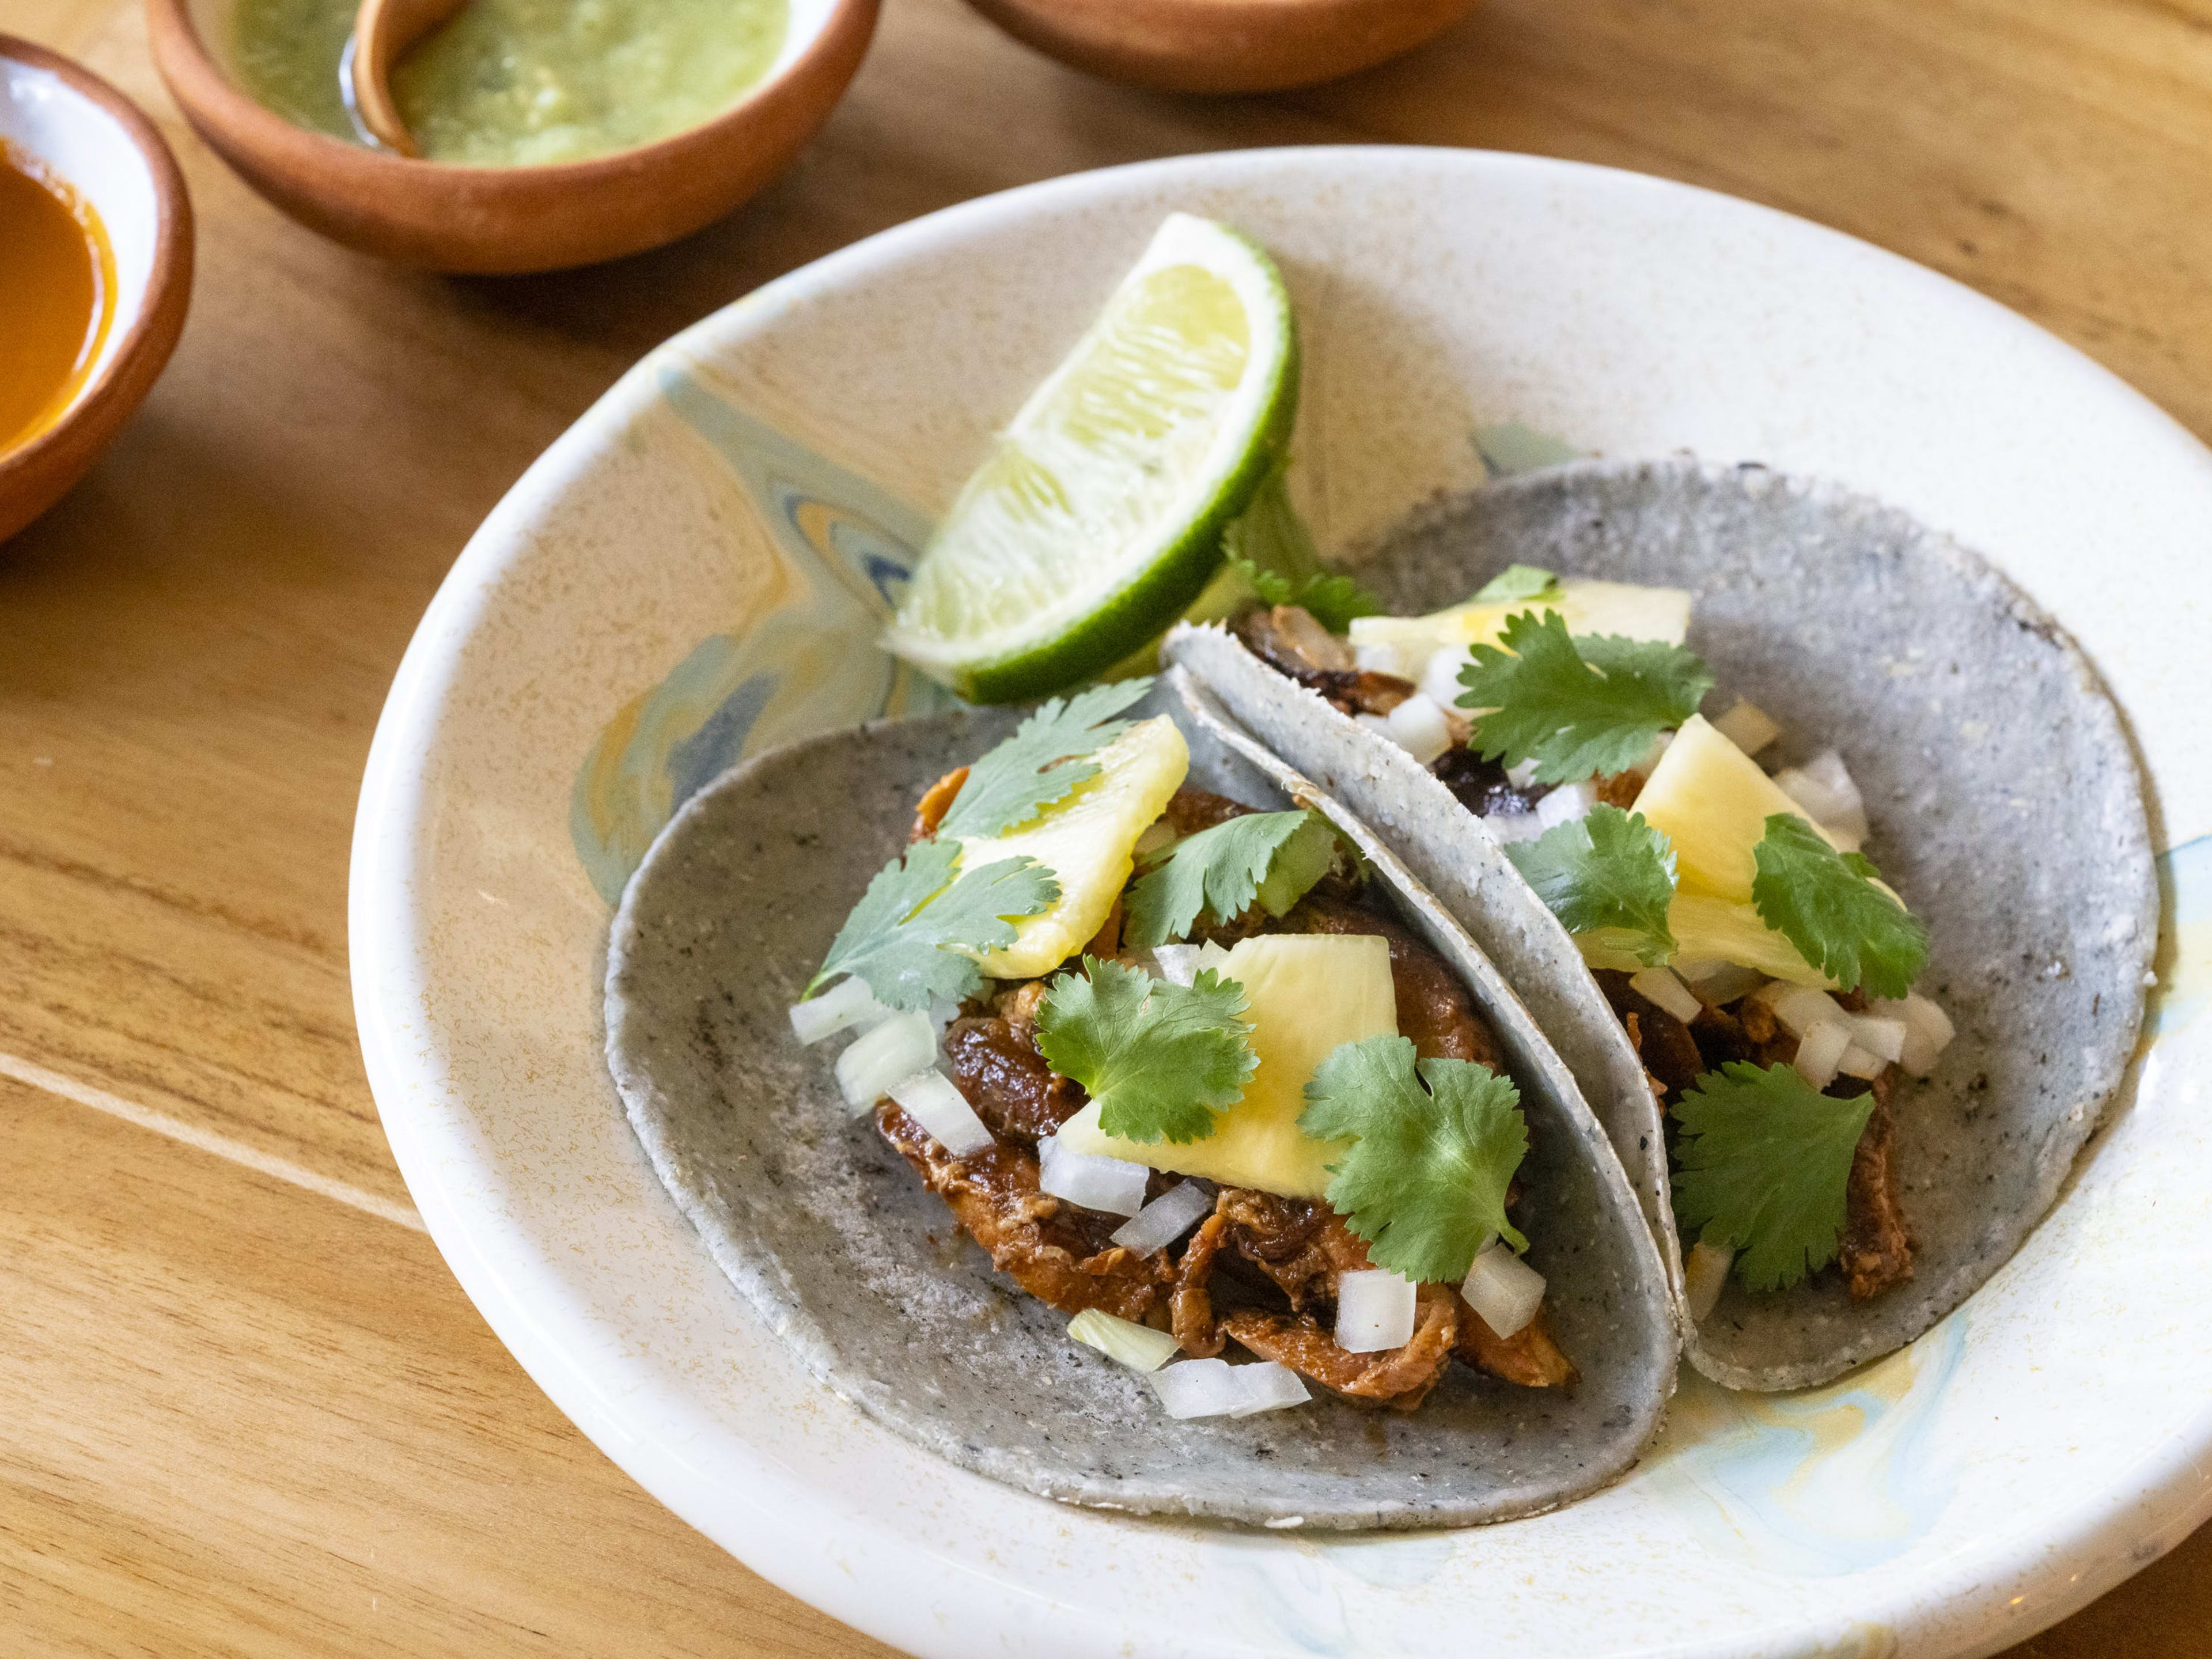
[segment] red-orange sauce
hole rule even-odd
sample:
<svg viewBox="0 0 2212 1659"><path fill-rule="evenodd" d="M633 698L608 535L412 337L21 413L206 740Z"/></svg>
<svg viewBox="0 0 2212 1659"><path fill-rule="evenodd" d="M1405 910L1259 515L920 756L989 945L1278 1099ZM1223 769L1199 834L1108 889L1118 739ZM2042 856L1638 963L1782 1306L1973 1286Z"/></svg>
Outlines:
<svg viewBox="0 0 2212 1659"><path fill-rule="evenodd" d="M23 153L0 141L0 455L35 438L58 421L84 386L112 321L115 301L114 260L106 234L90 204Z"/></svg>

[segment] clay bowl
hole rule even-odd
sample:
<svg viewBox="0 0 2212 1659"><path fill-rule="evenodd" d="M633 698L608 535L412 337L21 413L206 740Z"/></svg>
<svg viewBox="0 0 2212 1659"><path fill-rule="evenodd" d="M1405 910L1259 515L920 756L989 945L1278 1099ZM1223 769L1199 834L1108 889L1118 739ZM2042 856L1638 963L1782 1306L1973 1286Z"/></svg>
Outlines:
<svg viewBox="0 0 2212 1659"><path fill-rule="evenodd" d="M1474 0L969 0L974 8L1023 41L1070 64L1103 77L1160 90L1222 94L1273 91L1318 83L1372 66L1428 40L1470 9Z"/></svg>
<svg viewBox="0 0 2212 1659"><path fill-rule="evenodd" d="M29 524L82 476L145 396L169 358L184 324L191 283L194 240L190 202L176 163L159 133L135 106L113 88L64 58L14 37L0 34L0 135L18 154L36 161L91 204L106 229L115 260L115 309L105 338L77 395L57 422L29 442L0 453L0 541Z"/></svg>
<svg viewBox="0 0 2212 1659"><path fill-rule="evenodd" d="M788 38L776 64L757 86L720 116L664 140L582 162L509 167L454 166L371 149L296 126L252 100L228 71L234 0L146 0L151 43L161 74L196 131L261 195L310 228L380 258L447 271L495 274L535 271L593 263L647 249L689 234L749 198L781 170L829 113L864 55L874 27L879 0L793 0Z"/></svg>

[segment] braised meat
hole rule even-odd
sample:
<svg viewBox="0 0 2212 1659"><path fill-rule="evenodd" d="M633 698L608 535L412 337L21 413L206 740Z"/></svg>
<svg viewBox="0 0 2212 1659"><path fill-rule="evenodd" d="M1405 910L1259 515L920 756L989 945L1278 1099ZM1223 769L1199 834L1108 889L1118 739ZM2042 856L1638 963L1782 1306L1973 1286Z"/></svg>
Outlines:
<svg viewBox="0 0 2212 1659"><path fill-rule="evenodd" d="M1196 834L1236 817L1250 814L1255 809L1209 792L1186 786L1176 789L1164 810L1164 817L1179 836Z"/></svg>
<svg viewBox="0 0 2212 1659"><path fill-rule="evenodd" d="M1418 1291L1416 1326L1413 1340L1400 1347L1369 1353L1351 1353L1341 1348L1319 1320L1310 1314L1231 1313L1221 1320L1221 1330L1249 1351L1282 1364L1346 1399L1403 1411L1416 1409L1441 1376L1454 1352L1461 1325L1459 1297L1449 1285L1425 1285Z"/></svg>
<svg viewBox="0 0 2212 1659"><path fill-rule="evenodd" d="M1231 625L1238 638L1259 658L1278 672L1317 692L1344 713L1386 714L1416 691L1414 683L1393 675L1358 669L1345 645L1326 632L1307 611L1294 605L1246 612Z"/></svg>
<svg viewBox="0 0 2212 1659"><path fill-rule="evenodd" d="M1630 984L1630 974L1615 970L1600 970L1595 975L1607 1000L1629 1029L1632 1040L1647 1071L1661 1087L1663 1099L1672 1102L1693 1085L1698 1076L1710 1068L1689 1026L1635 991Z"/></svg>
<svg viewBox="0 0 2212 1659"><path fill-rule="evenodd" d="M1532 784L1523 787L1512 784L1501 761L1485 759L1468 746L1459 745L1448 749L1431 764L1429 769L1468 811L1480 817L1532 814L1538 802L1551 791L1553 785Z"/></svg>
<svg viewBox="0 0 2212 1659"><path fill-rule="evenodd" d="M950 1077L995 1136L1032 1150L1038 1139L1052 1135L1087 1102L1087 1097L1079 1083L1054 1073L1032 1044L1031 1028L1018 1030L1007 1018L965 1017L952 1022L943 1047Z"/></svg>
<svg viewBox="0 0 2212 1659"><path fill-rule="evenodd" d="M1154 1310L1174 1274L1164 1252L1143 1258L1103 1237L1121 1221L1070 1206L1039 1190L1035 1152L1000 1144L966 1158L954 1157L896 1104L885 1101L876 1109L879 1130L990 1256L995 1268L1049 1305L1071 1314L1093 1308L1139 1323Z"/></svg>
<svg viewBox="0 0 2212 1659"><path fill-rule="evenodd" d="M933 836L968 777L969 769L963 766L944 775L926 792L917 803L915 819L909 833L909 845Z"/></svg>
<svg viewBox="0 0 2212 1659"><path fill-rule="evenodd" d="M1550 1332L1547 1310L1540 1307L1537 1315L1510 1338L1499 1338L1474 1310L1463 1305L1458 1328L1457 1351L1462 1360L1503 1380L1525 1388L1569 1387L1579 1380L1577 1370L1558 1346Z"/></svg>
<svg viewBox="0 0 2212 1659"><path fill-rule="evenodd" d="M1400 926L1355 904L1311 894L1285 918L1286 931L1318 933L1377 935L1389 942L1399 1030L1413 1042L1419 1057L1461 1059L1498 1067L1501 1062L1493 1036L1474 1012L1471 996L1448 965Z"/></svg>
<svg viewBox="0 0 2212 1659"><path fill-rule="evenodd" d="M1898 1199L1894 1161L1897 1124L1885 1097L1887 1091L1879 1081L1873 1088L1877 1102L1855 1151L1847 1188L1847 1221L1838 1256L1851 1297L1858 1301L1874 1297L1913 1277L1912 1242Z"/></svg>

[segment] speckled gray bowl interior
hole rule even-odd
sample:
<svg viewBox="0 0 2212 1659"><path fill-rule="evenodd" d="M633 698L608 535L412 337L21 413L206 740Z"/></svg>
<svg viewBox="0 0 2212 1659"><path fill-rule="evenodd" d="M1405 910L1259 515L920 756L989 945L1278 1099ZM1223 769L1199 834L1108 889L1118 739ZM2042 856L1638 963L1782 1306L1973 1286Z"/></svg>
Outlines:
<svg viewBox="0 0 2212 1659"><path fill-rule="evenodd" d="M1243 1420L1168 1419L1141 1378L1066 1336L1066 1318L1014 1289L865 1119L845 1115L831 1076L837 1041L803 1050L793 1041L786 1013L867 879L902 844L919 793L1011 731L1015 715L998 710L877 725L777 750L730 772L692 799L667 827L629 886L612 930L607 988L610 1063L634 1127L665 1185L728 1276L820 1379L881 1422L968 1468L1058 1499L1138 1511L1348 1528L1487 1522L1543 1510L1604 1486L1631 1467L1656 1430L1673 1383L1676 1340L1663 1268L1602 1132L1502 982L1385 851L1380 878L1403 882L1401 910L1489 1001L1515 1064L1533 1133L1522 1223L1548 1282L1554 1330L1583 1375L1571 1391L1520 1390L1456 1364L1417 1414L1364 1411L1331 1399ZM1162 685L1137 713L1173 712L1191 741L1193 783L1265 808L1287 804L1282 787L1227 747Z"/></svg>
<svg viewBox="0 0 2212 1659"><path fill-rule="evenodd" d="M1874 830L1866 851L1931 929L1932 953L1923 980L1959 1030L1934 1077L1898 1091L1901 1195L1917 1243L1915 1279L1881 1297L1854 1304L1832 1273L1790 1291L1753 1295L1734 1282L1687 1345L1693 1364L1730 1386L1778 1389L1817 1382L1906 1343L1959 1304L2008 1259L2048 1208L2122 1077L2139 1032L2155 933L2156 897L2148 826L2136 768L2117 710L2069 639L1986 562L1887 507L1843 490L1745 467L1667 462L1560 467L1430 503L1382 540L1360 573L1393 614L1418 614L1461 601L1509 562L1695 592L1690 641L1718 677L1709 714L1746 696L1782 723L1784 761L1837 745L1861 787ZM1635 1054L1573 947L1480 824L1420 766L1255 659L1223 630L1182 629L1168 647L1253 733L1383 836L1462 922L1527 1000L1611 1133L1673 1255L1660 1126Z"/></svg>

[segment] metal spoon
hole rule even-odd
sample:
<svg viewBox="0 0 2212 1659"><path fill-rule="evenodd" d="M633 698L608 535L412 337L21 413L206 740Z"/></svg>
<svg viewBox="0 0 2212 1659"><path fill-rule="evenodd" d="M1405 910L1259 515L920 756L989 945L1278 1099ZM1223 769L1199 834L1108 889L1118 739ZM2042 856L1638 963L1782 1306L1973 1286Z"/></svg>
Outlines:
<svg viewBox="0 0 2212 1659"><path fill-rule="evenodd" d="M466 0L362 0L356 17L349 69L354 112L361 125L383 146L405 156L416 157L420 153L392 97L389 79L392 68L410 47L457 12Z"/></svg>

